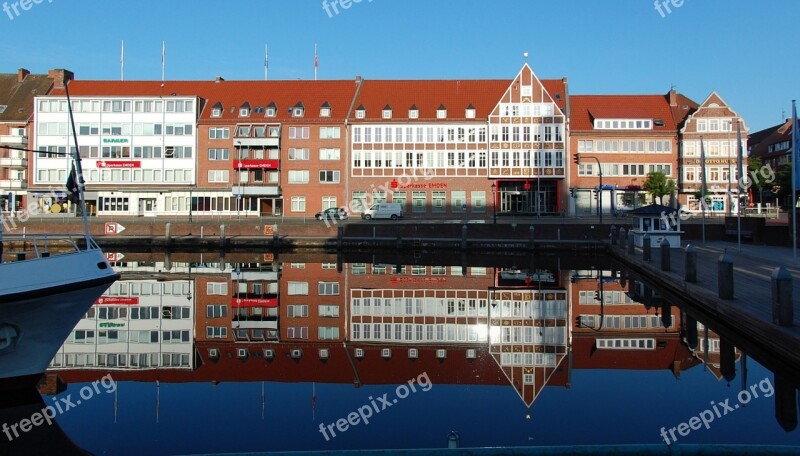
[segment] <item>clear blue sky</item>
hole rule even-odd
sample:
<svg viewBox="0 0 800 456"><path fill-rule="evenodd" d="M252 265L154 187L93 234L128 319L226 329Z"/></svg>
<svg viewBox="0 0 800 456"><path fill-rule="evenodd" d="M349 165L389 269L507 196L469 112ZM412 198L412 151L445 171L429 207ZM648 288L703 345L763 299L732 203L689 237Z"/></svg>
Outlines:
<svg viewBox="0 0 800 456"><path fill-rule="evenodd" d="M218 75L230 79L263 79L264 44L269 44L269 79L312 79L314 44L319 44L319 79L382 78L513 78L523 61L523 51L530 52L530 64L541 78L569 77L570 93L666 93L671 86L700 103L714 89L744 117L752 132L779 123L783 111L790 115L792 98L800 98L798 75L800 2L795 0L745 1L684 0L681 6L659 14L651 0L560 1L525 0L363 0L327 14L320 0L241 0L229 2L201 0L145 0L133 1L43 0L16 15L11 7L16 0L7 1L10 12L0 10L0 72L13 72L21 66L38 73L57 67L73 70L79 79L119 79L120 41L125 40L125 79L159 79L161 75L161 41L167 41L166 79L210 79Z"/></svg>

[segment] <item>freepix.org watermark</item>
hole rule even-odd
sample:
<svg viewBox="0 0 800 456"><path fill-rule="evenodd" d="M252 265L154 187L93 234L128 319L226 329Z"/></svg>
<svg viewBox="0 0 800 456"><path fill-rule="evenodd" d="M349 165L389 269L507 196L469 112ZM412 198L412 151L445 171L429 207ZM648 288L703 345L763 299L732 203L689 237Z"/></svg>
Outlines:
<svg viewBox="0 0 800 456"><path fill-rule="evenodd" d="M410 379L407 383L399 385L395 390L395 398L389 398L389 392L375 398L368 396L369 403L362 406L355 411L349 413L346 418L341 418L330 424L320 423L319 427L319 431L325 439L327 441L337 436L336 430L340 433L344 433L351 427L361 424L368 425L374 413L376 415L398 403L399 400L407 398L410 394L415 393L419 390L426 392L432 388L433 385L426 371L415 378Z"/></svg>
<svg viewBox="0 0 800 456"><path fill-rule="evenodd" d="M23 12L28 11L35 5L39 4L44 3L45 0L17 0L19 1L7 2L3 2L2 7L3 11L5 12L9 19L13 21L15 18L20 16ZM48 3L52 3L54 0L47 0Z"/></svg>
<svg viewBox="0 0 800 456"><path fill-rule="evenodd" d="M365 0L322 0L322 8L327 14L329 18L333 18L334 16L339 14L339 7L344 10L346 10L353 6L353 4L358 4ZM370 3L374 0L366 0Z"/></svg>
<svg viewBox="0 0 800 456"><path fill-rule="evenodd" d="M737 410L742 406L747 404L752 400L761 397L770 398L774 393L774 387L769 379L765 378L756 384L751 385L749 389L744 389L738 393L737 397L738 403L731 405L730 398L720 402L710 401L712 407L701 412L697 415L690 418L687 422L683 422L670 428L662 427L660 431L660 435L667 445L670 445L678 440L677 434L682 437L686 437L694 430L699 430L702 426L709 430L713 421ZM763 394L759 397L759 390Z"/></svg>
<svg viewBox="0 0 800 456"><path fill-rule="evenodd" d="M654 0L654 7L656 11L660 14L662 18L665 18L667 15L672 13L672 8L679 8L683 5L685 0Z"/></svg>
<svg viewBox="0 0 800 456"><path fill-rule="evenodd" d="M33 413L30 418L23 419L16 423L3 423L0 429L7 439L11 441L29 432L33 429L40 426L45 425L49 426L53 424L53 419L80 405L83 401L87 401L104 391L108 394L115 393L117 386L110 374L108 374L99 380L97 380L88 385L82 387L79 392L80 399L73 399L71 394L67 394L66 396L53 398L53 405L47 405L38 412Z"/></svg>

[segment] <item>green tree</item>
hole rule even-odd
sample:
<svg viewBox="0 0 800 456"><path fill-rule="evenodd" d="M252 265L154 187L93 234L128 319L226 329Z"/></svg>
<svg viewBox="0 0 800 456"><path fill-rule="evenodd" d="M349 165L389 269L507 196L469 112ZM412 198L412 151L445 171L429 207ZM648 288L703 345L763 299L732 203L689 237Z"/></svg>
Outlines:
<svg viewBox="0 0 800 456"><path fill-rule="evenodd" d="M668 179L665 173L658 171L648 173L647 178L642 187L646 191L655 199L658 198L659 204L663 204L663 197L674 193L676 189L676 185L674 179Z"/></svg>

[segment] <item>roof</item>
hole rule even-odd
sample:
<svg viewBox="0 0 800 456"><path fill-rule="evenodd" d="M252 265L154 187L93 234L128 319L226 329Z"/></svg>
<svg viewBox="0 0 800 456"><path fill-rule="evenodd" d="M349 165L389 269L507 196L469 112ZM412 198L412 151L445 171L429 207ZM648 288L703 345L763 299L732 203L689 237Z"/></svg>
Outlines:
<svg viewBox="0 0 800 456"><path fill-rule="evenodd" d="M660 132L673 134L678 130L670 105L668 95L570 95L570 132L583 131L594 131L594 120L598 118L613 119L660 119L664 122L663 126L653 126L652 130L646 130L636 131L643 133ZM629 134L631 130L619 130Z"/></svg>
<svg viewBox="0 0 800 456"><path fill-rule="evenodd" d="M6 105L5 109L0 115L0 122L5 121L5 122L14 121L25 122L32 117L33 110L33 98L38 95L46 95L50 90L53 85L53 79L49 78L47 74L28 74L26 70L19 70L24 73L4 74L0 74L0 105ZM25 76L22 81L18 81L21 74Z"/></svg>
<svg viewBox="0 0 800 456"><path fill-rule="evenodd" d="M791 142L792 136L792 120L788 118L785 122L755 133L750 136L749 156L754 157L769 158L784 155L789 153L790 147L773 148L776 150L770 151L770 146L780 143Z"/></svg>
<svg viewBox="0 0 800 456"><path fill-rule="evenodd" d="M513 81L502 78L502 80L364 80L354 105L365 108L366 114L363 119L357 119L351 114L351 120L362 122L373 122L377 121L392 122L392 119L382 119L382 111L388 104L393 110L393 118L408 121L408 111L415 108L419 111L417 121L437 120L436 111L442 107L447 109L447 120L466 120L466 109L475 109L475 118L468 121L486 120ZM564 111L566 104L566 85L564 80L542 80L545 89L554 99L559 107Z"/></svg>
<svg viewBox="0 0 800 456"><path fill-rule="evenodd" d="M200 118L200 123L219 122L277 121L322 122L340 122L345 119L358 84L351 80L295 81L227 81L223 80L209 81L167 81L162 85L161 81L86 81L74 80L69 85L71 96L143 97L148 96L194 96L202 99ZM274 103L277 110L275 117L266 117L255 112L255 108L269 106ZM239 117L239 108L248 103L254 108L249 117ZM223 109L222 116L211 118L211 110L206 106L215 106L219 102ZM289 108L305 106L304 116L300 118L293 118ZM320 107L330 107L330 117L320 117ZM65 95L63 90L53 91L53 95Z"/></svg>

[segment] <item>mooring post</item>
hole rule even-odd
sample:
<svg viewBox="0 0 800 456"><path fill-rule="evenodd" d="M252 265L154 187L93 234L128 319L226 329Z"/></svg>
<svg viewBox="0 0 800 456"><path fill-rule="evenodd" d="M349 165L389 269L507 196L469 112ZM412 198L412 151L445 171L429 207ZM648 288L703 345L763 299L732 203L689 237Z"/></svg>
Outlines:
<svg viewBox="0 0 800 456"><path fill-rule="evenodd" d="M627 237L627 242L628 254L633 255L635 254L635 251L634 236L630 234Z"/></svg>
<svg viewBox="0 0 800 456"><path fill-rule="evenodd" d="M279 242L279 229L277 224L273 224L273 246L277 246Z"/></svg>
<svg viewBox="0 0 800 456"><path fill-rule="evenodd" d="M165 240L167 244L170 244L172 240L171 237L171 231L172 226L171 222L167 222L165 225Z"/></svg>
<svg viewBox="0 0 800 456"><path fill-rule="evenodd" d="M648 234L645 233L642 238L643 246L643 260L649 262L651 261L652 253L652 249L651 240Z"/></svg>
<svg viewBox="0 0 800 456"><path fill-rule="evenodd" d="M611 244L612 246L616 245L618 241L617 234L617 228L616 226L612 224L610 230L610 236Z"/></svg>
<svg viewBox="0 0 800 456"><path fill-rule="evenodd" d="M341 251L343 247L343 228L345 228L341 225L337 225L337 247L339 251Z"/></svg>
<svg viewBox="0 0 800 456"><path fill-rule="evenodd" d="M691 283L697 283L697 252L696 248L692 245L687 245L685 253L685 281Z"/></svg>
<svg viewBox="0 0 800 456"><path fill-rule="evenodd" d="M223 223L221 226L220 224L220 245L221 247L225 247L226 243L226 238L225 231L226 227Z"/></svg>
<svg viewBox="0 0 800 456"><path fill-rule="evenodd" d="M619 230L619 247L624 250L626 247L626 242L627 240L626 235L626 231L624 227L620 227Z"/></svg>
<svg viewBox="0 0 800 456"><path fill-rule="evenodd" d="M774 401L775 417L781 427L787 432L793 431L797 426L798 422L797 411L797 390L792 380L784 375L776 373L774 377Z"/></svg>
<svg viewBox="0 0 800 456"><path fill-rule="evenodd" d="M733 261L727 250L718 258L718 296L722 299L734 299L734 294Z"/></svg>
<svg viewBox="0 0 800 456"><path fill-rule="evenodd" d="M671 247L668 239L664 238L660 246L661 252L660 250L661 256L661 270L669 272L671 269Z"/></svg>
<svg viewBox="0 0 800 456"><path fill-rule="evenodd" d="M773 271L771 275L772 299L772 309L773 323L783 326L793 326L793 290L792 277L785 266L780 266Z"/></svg>
<svg viewBox="0 0 800 456"><path fill-rule="evenodd" d="M529 250L534 250L535 244L535 226L530 224L529 229Z"/></svg>
<svg viewBox="0 0 800 456"><path fill-rule="evenodd" d="M461 246L462 250L466 250L467 248L467 235L468 227L465 223L461 228L462 234L462 239Z"/></svg>

